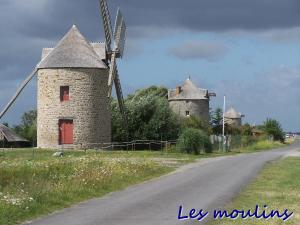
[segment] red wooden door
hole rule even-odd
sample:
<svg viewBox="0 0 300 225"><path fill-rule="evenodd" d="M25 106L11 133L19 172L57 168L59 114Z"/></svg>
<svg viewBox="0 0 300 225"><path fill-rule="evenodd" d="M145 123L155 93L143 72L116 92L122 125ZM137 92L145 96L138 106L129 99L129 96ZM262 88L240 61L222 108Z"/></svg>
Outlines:
<svg viewBox="0 0 300 225"><path fill-rule="evenodd" d="M60 145L67 144L73 144L73 121L71 120L60 120L59 123L59 143Z"/></svg>

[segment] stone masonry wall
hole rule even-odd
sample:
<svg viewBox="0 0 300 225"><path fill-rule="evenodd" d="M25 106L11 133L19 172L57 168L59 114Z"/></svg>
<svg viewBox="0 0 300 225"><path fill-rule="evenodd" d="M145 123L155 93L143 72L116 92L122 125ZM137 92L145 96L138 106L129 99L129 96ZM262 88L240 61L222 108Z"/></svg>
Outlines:
<svg viewBox="0 0 300 225"><path fill-rule="evenodd" d="M209 100L202 99L204 100L181 100L171 101L169 102L170 106L174 112L181 116L185 117L186 115L186 111L189 111L191 116L194 116L199 117L203 120L207 122L209 121Z"/></svg>
<svg viewBox="0 0 300 225"><path fill-rule="evenodd" d="M59 144L59 119L73 119L74 129L74 145L68 147L73 148L83 148L95 147L95 143L111 142L111 113L109 107L109 99L107 98L108 88L107 84L108 78L108 70L98 69L40 69L38 72L38 97L37 142L39 148L46 148L53 149L61 147ZM63 102L60 101L60 86L70 86L70 100Z"/></svg>
<svg viewBox="0 0 300 225"><path fill-rule="evenodd" d="M242 119L240 118L234 118L236 119L230 118L225 118L225 123L230 125L237 126L241 126L242 124Z"/></svg>

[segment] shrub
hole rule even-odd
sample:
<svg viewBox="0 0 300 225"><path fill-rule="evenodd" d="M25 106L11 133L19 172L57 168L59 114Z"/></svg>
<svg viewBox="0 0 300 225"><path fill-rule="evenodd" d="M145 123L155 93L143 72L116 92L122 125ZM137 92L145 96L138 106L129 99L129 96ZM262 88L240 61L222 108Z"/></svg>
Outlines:
<svg viewBox="0 0 300 225"><path fill-rule="evenodd" d="M209 134L213 133L212 132L212 130L208 122L205 121L198 117L194 116L189 116L191 117L187 117L182 120L182 128L184 129L188 128L192 128L199 129Z"/></svg>
<svg viewBox="0 0 300 225"><path fill-rule="evenodd" d="M284 133L280 123L277 120L273 119L267 119L264 123L263 127L265 132L269 135L271 135L274 139L276 141L284 142Z"/></svg>
<svg viewBox="0 0 300 225"><path fill-rule="evenodd" d="M179 142L178 145L183 152L186 152L190 154L200 154L202 148L206 153L211 153L212 151L212 145L209 138L207 134L206 134L202 131L198 129L192 128L188 128L184 129L179 138Z"/></svg>
<svg viewBox="0 0 300 225"><path fill-rule="evenodd" d="M253 136L243 135L241 139L241 140L242 147L245 147L253 144L258 141L258 138Z"/></svg>

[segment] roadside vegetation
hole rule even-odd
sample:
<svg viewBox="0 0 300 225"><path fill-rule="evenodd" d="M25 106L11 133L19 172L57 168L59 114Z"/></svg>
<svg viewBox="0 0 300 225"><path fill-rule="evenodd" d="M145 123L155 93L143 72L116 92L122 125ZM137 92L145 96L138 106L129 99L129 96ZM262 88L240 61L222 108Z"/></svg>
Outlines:
<svg viewBox="0 0 300 225"><path fill-rule="evenodd" d="M176 141L165 144L160 144L156 151L139 151L137 150L146 150L144 146L132 149L137 151L109 151L93 150L66 152L63 157L53 157L53 151L41 150L36 149L0 150L0 225L7 225L16 224L27 219L34 218L94 197L100 197L110 192L120 190L130 185L145 181L165 174L186 163L192 162L200 158L215 157L276 148L285 146L283 136L284 134L278 121L269 119L262 125L253 127L248 124L238 127L226 125L225 132L229 143L224 149L220 141L222 130L222 111L219 107L211 113L211 120L207 122L195 117L182 118L173 113L169 106L167 99L167 88L153 86L146 89L137 90L134 94L128 96L125 101L128 112L129 140L157 140L161 141L172 140ZM24 114L19 125L12 127L17 133L26 138L35 146L36 142L36 111L32 110ZM113 142L123 142L127 141L126 133L122 125L122 119L117 103L114 99L111 104L112 110ZM211 139L218 139L217 143ZM151 150L151 144L147 144Z"/></svg>
<svg viewBox="0 0 300 225"><path fill-rule="evenodd" d="M134 153L120 152L97 152L93 151L85 153L83 152L65 152L65 157L52 157L53 151L41 150L29 150L11 150L0 153L0 225L6 225L17 224L28 219L52 212L57 209L64 208L87 199L95 197L100 197L110 192L123 189L130 185L136 184L167 173L173 170L180 165L194 160L194 156L172 154L172 156L161 157L159 153L138 152Z"/></svg>
<svg viewBox="0 0 300 225"><path fill-rule="evenodd" d="M300 181L300 157L291 157L283 160L270 163L266 166L260 175L246 188L242 192L235 200L224 208L231 212L233 209L246 210L254 210L256 205L259 205L262 209L266 204L268 207L267 214L269 214L271 210L278 210L281 214L286 208L290 212L294 212L294 215L287 221L285 223L279 219L260 220L254 219L255 220L247 219L245 220L240 218L235 220L228 220L228 219L213 221L210 222L211 225L216 225L220 224L225 225L240 224L247 225L258 224L265 225L287 224L296 225L300 224L300 197L299 193Z"/></svg>
<svg viewBox="0 0 300 225"><path fill-rule="evenodd" d="M171 140L178 141L177 149L181 149L184 153L197 154L203 152L207 153L224 149L220 144L222 141L222 122L223 112L221 108L217 108L210 112L210 121L204 121L197 117L192 116L183 118L174 113L170 107L167 99L168 93L167 88L163 87L152 86L148 88L138 90L125 98L125 102L128 118L128 136L127 136L122 123L122 117L119 111L117 100L114 99L111 104L112 118L112 142L125 142L135 140L146 140L167 141ZM284 144L284 133L279 122L274 119L267 119L262 125L252 126L249 123L242 126L225 125L225 133L227 141L226 151L230 151L234 149L251 147L253 150L272 147L271 141L278 141ZM29 140L33 147L36 145L36 118L37 114L35 109L23 114L20 124L12 127L19 135ZM144 150L146 146L141 146L138 150ZM192 135L193 138L187 137Z"/></svg>
<svg viewBox="0 0 300 225"><path fill-rule="evenodd" d="M189 163L202 158L223 156L242 153L250 150L241 149L228 152L221 152L217 151L212 153L199 152L197 155L184 153L176 148L172 148L164 151L97 151L93 150L85 151L66 151L63 157L53 157L53 151L49 150L28 149L4 150L0 151L0 225L11 225L52 212L58 209L67 207L84 200L96 197L100 197L110 192L123 189L128 186L154 178L170 172L182 165Z"/></svg>

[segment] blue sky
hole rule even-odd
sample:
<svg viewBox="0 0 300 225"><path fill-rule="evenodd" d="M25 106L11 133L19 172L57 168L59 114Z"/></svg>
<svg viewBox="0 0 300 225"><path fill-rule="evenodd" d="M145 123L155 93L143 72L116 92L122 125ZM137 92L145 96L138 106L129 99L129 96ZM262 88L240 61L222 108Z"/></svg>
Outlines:
<svg viewBox="0 0 300 225"><path fill-rule="evenodd" d="M296 94L292 93L289 86L280 85L280 79L295 79L299 81L299 69L300 47L298 42L293 40L278 41L252 34L243 35L241 36L234 33L224 34L187 32L182 34L179 32L164 37L155 39L150 42L147 40L140 41L138 45L141 50L135 57L130 57L126 58L120 63L122 74L122 78L125 90L131 91L138 87L145 87L150 84L163 85L174 88L176 85L181 83L190 76L200 87L207 88L211 91L217 93L217 98L212 98L211 104L212 108L222 106L223 95L227 95L228 106L232 105L246 115L245 121L255 124L259 124L268 117L279 119L286 130L297 130L300 125L300 120L298 119L299 107L298 99L300 91L296 89ZM170 49L175 48L190 42L209 43L224 47L225 51L214 59L199 57L185 59L179 58L170 53ZM286 102L279 101L278 94L285 99ZM289 73L296 73L293 77L289 77ZM274 83L274 79L278 79L278 83Z"/></svg>
<svg viewBox="0 0 300 225"><path fill-rule="evenodd" d="M254 124L260 123L268 117L279 119L285 130L300 131L300 60L300 10L300 3L292 0L282 1L253 1L245 7L239 0L225 0L221 3L215 0L188 1L183 9L182 1L172 1L172 5L167 4L171 0L167 0L159 5L150 5L146 2L133 0L124 1L110 0L111 10L120 5L127 20L128 34L125 57L119 63L122 85L125 93L130 93L139 88L155 85L162 85L172 89L190 76L199 86L217 94L217 98L212 98L211 107L214 108L222 105L222 97L226 94L229 106L233 106L239 111L246 115L245 121ZM39 60L42 48L54 46L62 36L66 33L73 23L77 24L82 33L91 41L103 40L102 26L98 10L98 0L92 0L87 2L82 0L71 1L67 0L29 0L26 5L17 0L5 1L0 7L0 27L5 31L0 38L0 108L5 105L18 86ZM36 79L26 89L13 107L2 120L17 125L23 112L36 107Z"/></svg>

